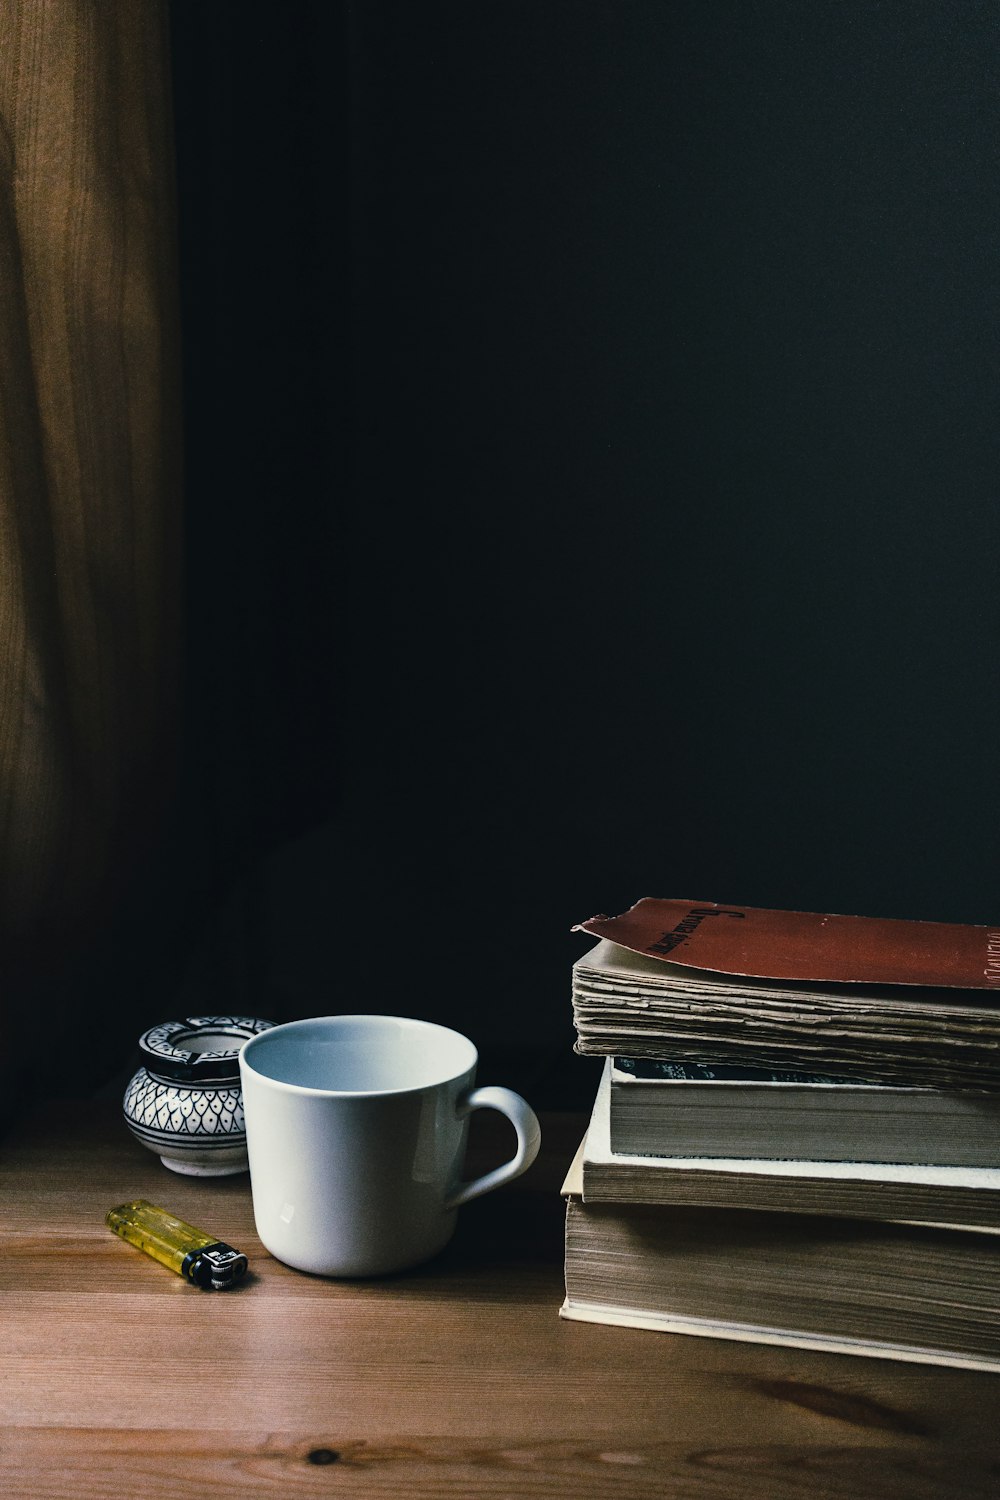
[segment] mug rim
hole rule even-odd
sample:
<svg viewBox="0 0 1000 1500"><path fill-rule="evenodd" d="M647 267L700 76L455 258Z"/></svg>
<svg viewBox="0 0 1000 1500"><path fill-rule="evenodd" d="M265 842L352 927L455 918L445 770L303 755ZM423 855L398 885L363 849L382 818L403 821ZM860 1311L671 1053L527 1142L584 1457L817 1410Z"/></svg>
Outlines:
<svg viewBox="0 0 1000 1500"><path fill-rule="evenodd" d="M268 1030L245 1040L237 1054L241 1070L245 1069L261 1082L281 1091L307 1096L336 1099L388 1098L438 1088L463 1076L478 1066L479 1051L469 1037L453 1028L419 1018L377 1013L352 1013L307 1017L271 1026ZM468 1066L436 1076L429 1082L387 1089L348 1089L322 1088L278 1079L255 1068L247 1055L256 1044L281 1033L323 1022L392 1021L457 1038L469 1048L471 1056Z"/></svg>

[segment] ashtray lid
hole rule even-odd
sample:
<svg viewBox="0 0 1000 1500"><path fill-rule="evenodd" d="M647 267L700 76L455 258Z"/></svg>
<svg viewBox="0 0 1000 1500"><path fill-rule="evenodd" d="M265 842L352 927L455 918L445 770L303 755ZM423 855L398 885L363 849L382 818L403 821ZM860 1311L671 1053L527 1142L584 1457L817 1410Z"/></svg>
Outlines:
<svg viewBox="0 0 1000 1500"><path fill-rule="evenodd" d="M199 1016L164 1022L149 1029L138 1040L149 1072L168 1078L190 1081L233 1081L239 1078L238 1052L246 1040L272 1027L276 1023L262 1018L228 1016Z"/></svg>

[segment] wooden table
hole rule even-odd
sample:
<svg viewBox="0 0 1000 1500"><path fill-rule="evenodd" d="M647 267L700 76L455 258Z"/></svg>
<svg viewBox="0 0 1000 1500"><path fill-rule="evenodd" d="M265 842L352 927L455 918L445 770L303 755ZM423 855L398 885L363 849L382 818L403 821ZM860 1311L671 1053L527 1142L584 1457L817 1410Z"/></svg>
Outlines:
<svg viewBox="0 0 1000 1500"><path fill-rule="evenodd" d="M368 1283L338 1283L300 1275L267 1256L254 1232L247 1177L198 1181L172 1174L127 1135L116 1112L90 1104L59 1107L15 1130L0 1154L0 1488L5 1496L156 1500L246 1495L384 1497L571 1497L575 1500L743 1497L796 1500L997 1496L1000 1491L1000 1377L560 1321L562 1222L558 1184L582 1129L580 1119L551 1117L540 1161L520 1183L463 1209L457 1239L437 1261L413 1273ZM247 1251L252 1277L230 1293L201 1293L110 1234L103 1221L110 1205L144 1195ZM479 1153L507 1154L486 1126Z"/></svg>

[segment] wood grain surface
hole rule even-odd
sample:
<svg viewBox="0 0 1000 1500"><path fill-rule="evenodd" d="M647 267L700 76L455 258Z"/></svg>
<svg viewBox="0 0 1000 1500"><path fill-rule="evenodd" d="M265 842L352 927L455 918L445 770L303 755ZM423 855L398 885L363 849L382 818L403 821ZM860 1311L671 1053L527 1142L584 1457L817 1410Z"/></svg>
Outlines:
<svg viewBox="0 0 1000 1500"><path fill-rule="evenodd" d="M1000 1490L1000 1455L995 1433L1000 1387L996 1376L559 1321L563 1216L557 1188L583 1125L577 1118L549 1117L540 1161L522 1181L463 1210L456 1239L440 1258L417 1271L369 1282L337 1282L300 1275L271 1258L255 1237L247 1177L202 1181L175 1176L128 1136L115 1110L79 1104L38 1115L6 1140L0 1158L0 1486L5 1497L109 1497L123 1487L150 1500L236 1494L450 1497L689 1497L693 1500L812 1497L994 1497ZM227 1294L201 1293L110 1234L103 1222L108 1207L133 1196L145 1196L246 1250L252 1265L247 1283ZM484 1117L471 1151L483 1163L503 1156L507 1141Z"/></svg>

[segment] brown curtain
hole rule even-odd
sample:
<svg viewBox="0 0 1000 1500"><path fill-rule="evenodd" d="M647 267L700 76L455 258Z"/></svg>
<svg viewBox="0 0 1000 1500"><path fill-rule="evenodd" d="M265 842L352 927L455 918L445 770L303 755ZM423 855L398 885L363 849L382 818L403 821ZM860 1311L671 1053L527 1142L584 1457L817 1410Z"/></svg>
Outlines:
<svg viewBox="0 0 1000 1500"><path fill-rule="evenodd" d="M179 580L180 436L173 171L166 4L153 0L7 0L0 8L0 932L8 971L50 966L99 930L149 854L169 791L175 734Z"/></svg>

